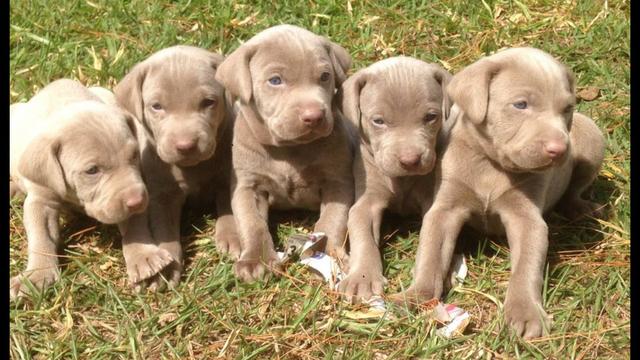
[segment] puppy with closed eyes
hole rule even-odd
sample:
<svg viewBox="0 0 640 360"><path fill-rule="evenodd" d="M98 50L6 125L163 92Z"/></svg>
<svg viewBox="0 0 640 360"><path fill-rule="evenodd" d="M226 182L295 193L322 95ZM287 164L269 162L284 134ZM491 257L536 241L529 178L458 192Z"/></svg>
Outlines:
<svg viewBox="0 0 640 360"><path fill-rule="evenodd" d="M231 182L233 211L241 237L243 251L235 265L235 273L241 280L250 281L260 278L279 263L268 227L268 212L270 208L281 209L300 208L321 211L314 230L327 233L327 251L335 256L344 257L343 243L345 239L348 210L353 200L353 179L351 174L352 148L347 130L336 112L334 93L344 80L351 61L349 54L340 46L307 30L289 25L279 25L260 32L229 55L219 68L216 77L239 101L239 111L235 121L232 152L233 168Z"/></svg>
<svg viewBox="0 0 640 360"><path fill-rule="evenodd" d="M114 89L119 104L136 115L140 138L141 165L143 176L149 190L150 200L148 210L119 225L124 237L138 242L155 243L170 254L173 260L161 273L150 271L142 274L130 268L131 282L142 287L148 286L154 291L165 287L162 277L168 280L168 286L175 286L179 282L182 272L182 249L180 241L180 222L182 210L187 200L208 199L214 195L217 213L215 229L215 239L217 246L237 256L241 251L230 206L229 189L230 152L232 125L232 107L225 94L224 88L215 80L216 70L223 60L223 56L193 46L173 46L159 51L134 67ZM135 255L127 253L125 257Z"/></svg>
<svg viewBox="0 0 640 360"><path fill-rule="evenodd" d="M506 320L518 335L528 338L540 337L548 327L549 320L542 306L543 271L548 247L548 227L542 215L555 207L571 218L586 214L596 214L599 206L582 198L583 194L596 177L603 160L605 144L602 133L590 118L574 111L575 99L575 81L570 71L550 55L535 48L512 48L484 58L468 66L454 76L447 90L454 103L451 130L435 171L436 187L434 202L424 219L412 285L395 299L417 301L440 297L443 291L443 281L449 268L456 239L463 224L467 223L479 230L491 234L506 234L511 253L511 274L504 307Z"/></svg>
<svg viewBox="0 0 640 360"><path fill-rule="evenodd" d="M88 89L78 82L67 79L60 79L49 84L26 103L13 104L10 108L10 197L25 194L23 219L28 241L28 260L26 269L19 275L12 278L10 284L10 298L14 299L28 293L30 289L29 282L39 291L59 278L57 248L61 244L59 230L59 216L62 211L73 210L86 214L105 224L115 224L146 210L148 199L147 191L140 175L135 123L131 114L117 107L112 93L102 88ZM123 249L135 247L135 255L128 261L149 264L166 264L171 258L157 247L123 241Z"/></svg>
<svg viewBox="0 0 640 360"><path fill-rule="evenodd" d="M353 299L367 299L373 295L381 295L386 281L382 273L382 264L378 248L380 240L380 227L384 211L389 210L402 215L415 214L424 215L431 205L433 184L430 174L435 164L437 139L444 120L449 112L450 104L444 90L452 75L439 66L408 57L400 56L380 61L355 73L342 85L342 110L348 120L358 129L359 143L355 156L353 169L355 184L355 204L350 208L348 224L350 252L348 276L339 283L338 290Z"/></svg>

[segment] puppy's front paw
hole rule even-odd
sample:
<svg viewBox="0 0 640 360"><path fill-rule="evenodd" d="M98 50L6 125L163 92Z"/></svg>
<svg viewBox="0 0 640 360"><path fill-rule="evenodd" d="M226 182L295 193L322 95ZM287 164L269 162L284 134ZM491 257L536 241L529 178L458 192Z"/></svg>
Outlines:
<svg viewBox="0 0 640 360"><path fill-rule="evenodd" d="M234 271L237 277L246 282L251 282L260 279L280 268L280 260L274 250L270 250L264 257L252 257L244 255L234 264Z"/></svg>
<svg viewBox="0 0 640 360"><path fill-rule="evenodd" d="M550 320L547 314L539 303L522 295L511 295L509 293L506 299L504 308L506 321L516 334L526 339L530 339L539 337L548 332L550 325Z"/></svg>
<svg viewBox="0 0 640 360"><path fill-rule="evenodd" d="M180 281L183 269L182 265L176 261L173 261L156 274L135 284L135 290L139 293L146 289L148 289L153 292L161 292L169 288L175 288Z"/></svg>
<svg viewBox="0 0 640 360"><path fill-rule="evenodd" d="M45 270L26 271L10 279L10 299L14 300L30 293L31 288L28 284L29 281L35 290L40 291L52 284L59 278L59 273L57 269L49 269Z"/></svg>
<svg viewBox="0 0 640 360"><path fill-rule="evenodd" d="M406 306L411 309L413 309L417 307L421 304L436 297L440 297L435 295L435 291L426 288L420 287L415 286L417 285L412 285L404 291L389 296L389 300L390 300L397 305L402 306Z"/></svg>
<svg viewBox="0 0 640 360"><path fill-rule="evenodd" d="M338 283L338 291L348 298L352 303L360 300L367 300L374 295L382 295L384 290L384 285L388 282L379 270L373 269L365 269L355 268L352 272L348 273L348 276Z"/></svg>
<svg viewBox="0 0 640 360"><path fill-rule="evenodd" d="M135 244L135 248L127 249L127 256L125 256L125 260L129 279L132 284L136 284L155 275L168 265L172 263L174 260L169 251L152 244Z"/></svg>
<svg viewBox="0 0 640 360"><path fill-rule="evenodd" d="M325 251L330 256L334 258L340 267L342 271L348 274L350 270L349 256L343 246L337 246L333 247L328 245Z"/></svg>
<svg viewBox="0 0 640 360"><path fill-rule="evenodd" d="M559 212L567 218L571 220L575 220L585 216L592 216L598 218L602 218L604 214L604 206L600 204L593 202L581 199L575 199L559 206Z"/></svg>
<svg viewBox="0 0 640 360"><path fill-rule="evenodd" d="M216 227L215 236L215 241L216 247L220 252L224 254L228 254L235 260L239 259L242 249L241 245L241 241L238 234L234 231L230 231L220 230Z"/></svg>

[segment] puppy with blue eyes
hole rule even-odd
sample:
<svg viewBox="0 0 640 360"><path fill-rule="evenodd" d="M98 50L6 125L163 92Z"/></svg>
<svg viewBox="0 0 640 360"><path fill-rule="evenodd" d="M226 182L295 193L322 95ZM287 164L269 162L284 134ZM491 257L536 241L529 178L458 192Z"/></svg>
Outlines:
<svg viewBox="0 0 640 360"><path fill-rule="evenodd" d="M223 60L224 56L191 46L174 46L157 52L135 66L114 89L119 104L136 116L139 131L142 174L149 190L149 207L147 211L119 224L124 239L139 243L156 244L168 255L169 263L150 264L129 262L127 268L131 282L139 289L147 287L151 290L163 290L167 284L173 288L180 280L183 268L183 254L180 239L180 219L185 204L201 204L215 201L216 212L215 237L216 245L238 255L240 250L230 205L229 190L229 176L231 156L232 107L223 87L215 80L216 70ZM124 251L125 258L135 258L135 251Z"/></svg>
<svg viewBox="0 0 640 360"><path fill-rule="evenodd" d="M339 283L339 290L348 297L356 300L367 299L373 295L382 295L385 281L382 272L382 264L379 250L381 221L385 210L404 215L415 214L424 215L431 205L433 185L431 173L437 157L436 146L441 127L450 109L450 103L444 89L452 76L438 65L429 64L414 58L400 56L380 61L355 73L342 86L342 112L359 132L359 144L354 158L355 203L350 210L348 225L350 251L348 276Z"/></svg>
<svg viewBox="0 0 640 360"><path fill-rule="evenodd" d="M10 280L10 299L29 293L32 285L38 291L54 282L59 276L57 251L60 244L59 217L61 211L72 210L84 213L103 223L112 224L121 222L144 211L148 202L148 195L139 170L139 157L135 121L131 114L117 107L114 95L104 88L87 88L76 81L60 78L45 87L26 103L13 104L10 108L10 197L25 194L23 219L28 241L28 260L26 270ZM136 259L149 263L162 262L166 260L161 249L154 245L128 244L123 240L123 247L135 247Z"/></svg>
<svg viewBox="0 0 640 360"><path fill-rule="evenodd" d="M353 200L353 181L351 170L353 149L345 126L337 115L334 93L345 79L351 60L345 49L325 38L291 25L280 25L262 31L235 50L219 67L216 78L234 96L238 98L238 113L235 121L232 152L232 207L242 243L242 251L235 265L235 273L241 280L250 281L261 278L279 263L268 227L268 212L270 208L281 209L298 208L321 211L314 230L327 233L327 252L343 259L348 210Z"/></svg>
<svg viewBox="0 0 640 360"><path fill-rule="evenodd" d="M457 236L464 223L489 234L506 235L511 252L511 277L508 285L504 307L506 321L518 335L528 338L540 337L548 327L549 320L542 306L542 284L548 245L548 227L542 215L556 208L570 218L598 213L599 205L581 198L595 179L603 161L605 145L602 133L591 119L574 111L575 97L575 81L570 71L550 55L540 50L531 48L512 48L482 59L466 67L453 77L447 91L454 103L451 119L446 122L451 128L435 170L436 187L433 204L424 218L412 284L404 293L394 296L395 301L421 301L443 296L443 284L450 265Z"/></svg>

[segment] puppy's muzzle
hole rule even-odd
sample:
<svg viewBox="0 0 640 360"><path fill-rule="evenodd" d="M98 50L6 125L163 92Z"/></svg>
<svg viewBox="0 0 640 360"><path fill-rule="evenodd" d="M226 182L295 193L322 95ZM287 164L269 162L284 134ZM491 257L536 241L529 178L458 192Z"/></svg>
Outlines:
<svg viewBox="0 0 640 360"><path fill-rule="evenodd" d="M325 120L325 110L321 108L315 107L310 107L302 110L299 116L299 118L305 126L313 129L317 127L322 124Z"/></svg>
<svg viewBox="0 0 640 360"><path fill-rule="evenodd" d="M130 214L135 214L143 212L146 208L148 204L148 197L147 193L144 188L136 187L125 190L122 195L122 200L125 207Z"/></svg>
<svg viewBox="0 0 640 360"><path fill-rule="evenodd" d="M567 145L565 142L555 141L548 141L543 144L543 148L546 156L553 160L561 158L565 153L567 149Z"/></svg>
<svg viewBox="0 0 640 360"><path fill-rule="evenodd" d="M421 162L421 154L417 153L404 153L397 157L401 167L406 170L415 170L420 166Z"/></svg>
<svg viewBox="0 0 640 360"><path fill-rule="evenodd" d="M197 146L197 140L193 139L180 139L175 142L175 147L178 153L179 153L183 155L188 155L196 150Z"/></svg>

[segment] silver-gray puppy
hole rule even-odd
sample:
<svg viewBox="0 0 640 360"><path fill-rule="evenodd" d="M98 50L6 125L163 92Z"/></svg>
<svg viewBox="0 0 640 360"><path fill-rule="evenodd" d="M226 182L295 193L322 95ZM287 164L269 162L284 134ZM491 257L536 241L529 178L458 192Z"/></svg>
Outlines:
<svg viewBox="0 0 640 360"><path fill-rule="evenodd" d="M215 196L217 214L215 239L218 246L231 253L240 254L240 247L230 206L229 188L230 152L233 115L231 106L223 88L215 79L217 68L224 59L221 55L191 46L173 46L159 51L134 67L115 88L115 94L119 103L134 114L138 121L142 172L149 191L150 201L148 211L132 218L119 225L124 237L138 243L156 243L170 254L173 260L161 273L157 274L162 268L141 264L128 269L132 283L144 286L148 285L154 290L164 287L163 275L172 287L179 282L182 271L182 249L180 241L180 222L182 209L187 199L196 200ZM136 255L132 253L125 253L125 257Z"/></svg>
<svg viewBox="0 0 640 360"><path fill-rule="evenodd" d="M543 51L531 48L512 48L482 59L465 68L453 77L447 91L454 102L453 112L461 111L454 121L448 142L435 171L437 181L434 202L424 219L412 285L403 295L413 299L424 300L442 296L444 278L449 268L456 239L463 224L468 223L478 230L493 234L506 234L511 252L511 274L504 307L506 320L518 335L530 338L541 336L548 328L549 320L542 306L543 271L548 247L548 227L542 215L556 206L569 217L593 213L600 206L581 198L584 192L596 177L603 160L605 145L603 135L591 119L574 111L575 99L575 85L573 75L565 66Z"/></svg>
<svg viewBox="0 0 640 360"><path fill-rule="evenodd" d="M101 88L88 89L78 82L66 79L60 79L46 86L26 103L13 104L10 109L10 181L11 195L26 194L23 218L28 240L28 262L25 271L11 279L9 297L13 299L29 292L28 279L38 290L48 286L59 277L57 247L61 244L59 233L59 215L62 210L74 210L83 212L103 223L112 224L123 221L134 214L142 212L147 206L147 191L140 175L138 154L134 120L131 114L115 106L113 96L108 90ZM153 247L140 249L136 256L141 258L154 257L159 249Z"/></svg>
<svg viewBox="0 0 640 360"><path fill-rule="evenodd" d="M350 250L348 276L339 283L339 291L356 300L382 294L385 281L379 250L381 220L385 209L403 215L415 214L424 215L431 205L433 186L431 172L435 164L437 139L444 120L449 112L450 104L444 90L451 77L449 73L438 65L430 64L413 58L401 56L382 60L355 73L342 86L342 111L358 131L360 139L353 166L356 200L349 213L348 229Z"/></svg>
<svg viewBox="0 0 640 360"><path fill-rule="evenodd" d="M247 281L261 278L267 269L277 264L278 260L267 224L269 208L283 209L302 208L320 211L320 217L314 228L328 235L327 251L339 257L344 255L343 243L345 239L348 209L353 200L353 179L351 173L352 149L345 125L336 116L334 93L345 79L351 60L346 50L325 38L301 28L289 25L279 25L260 32L229 55L219 68L216 77L233 95L239 97L239 111L235 123L233 142L232 207L242 240L242 252L235 266L236 276Z"/></svg>

